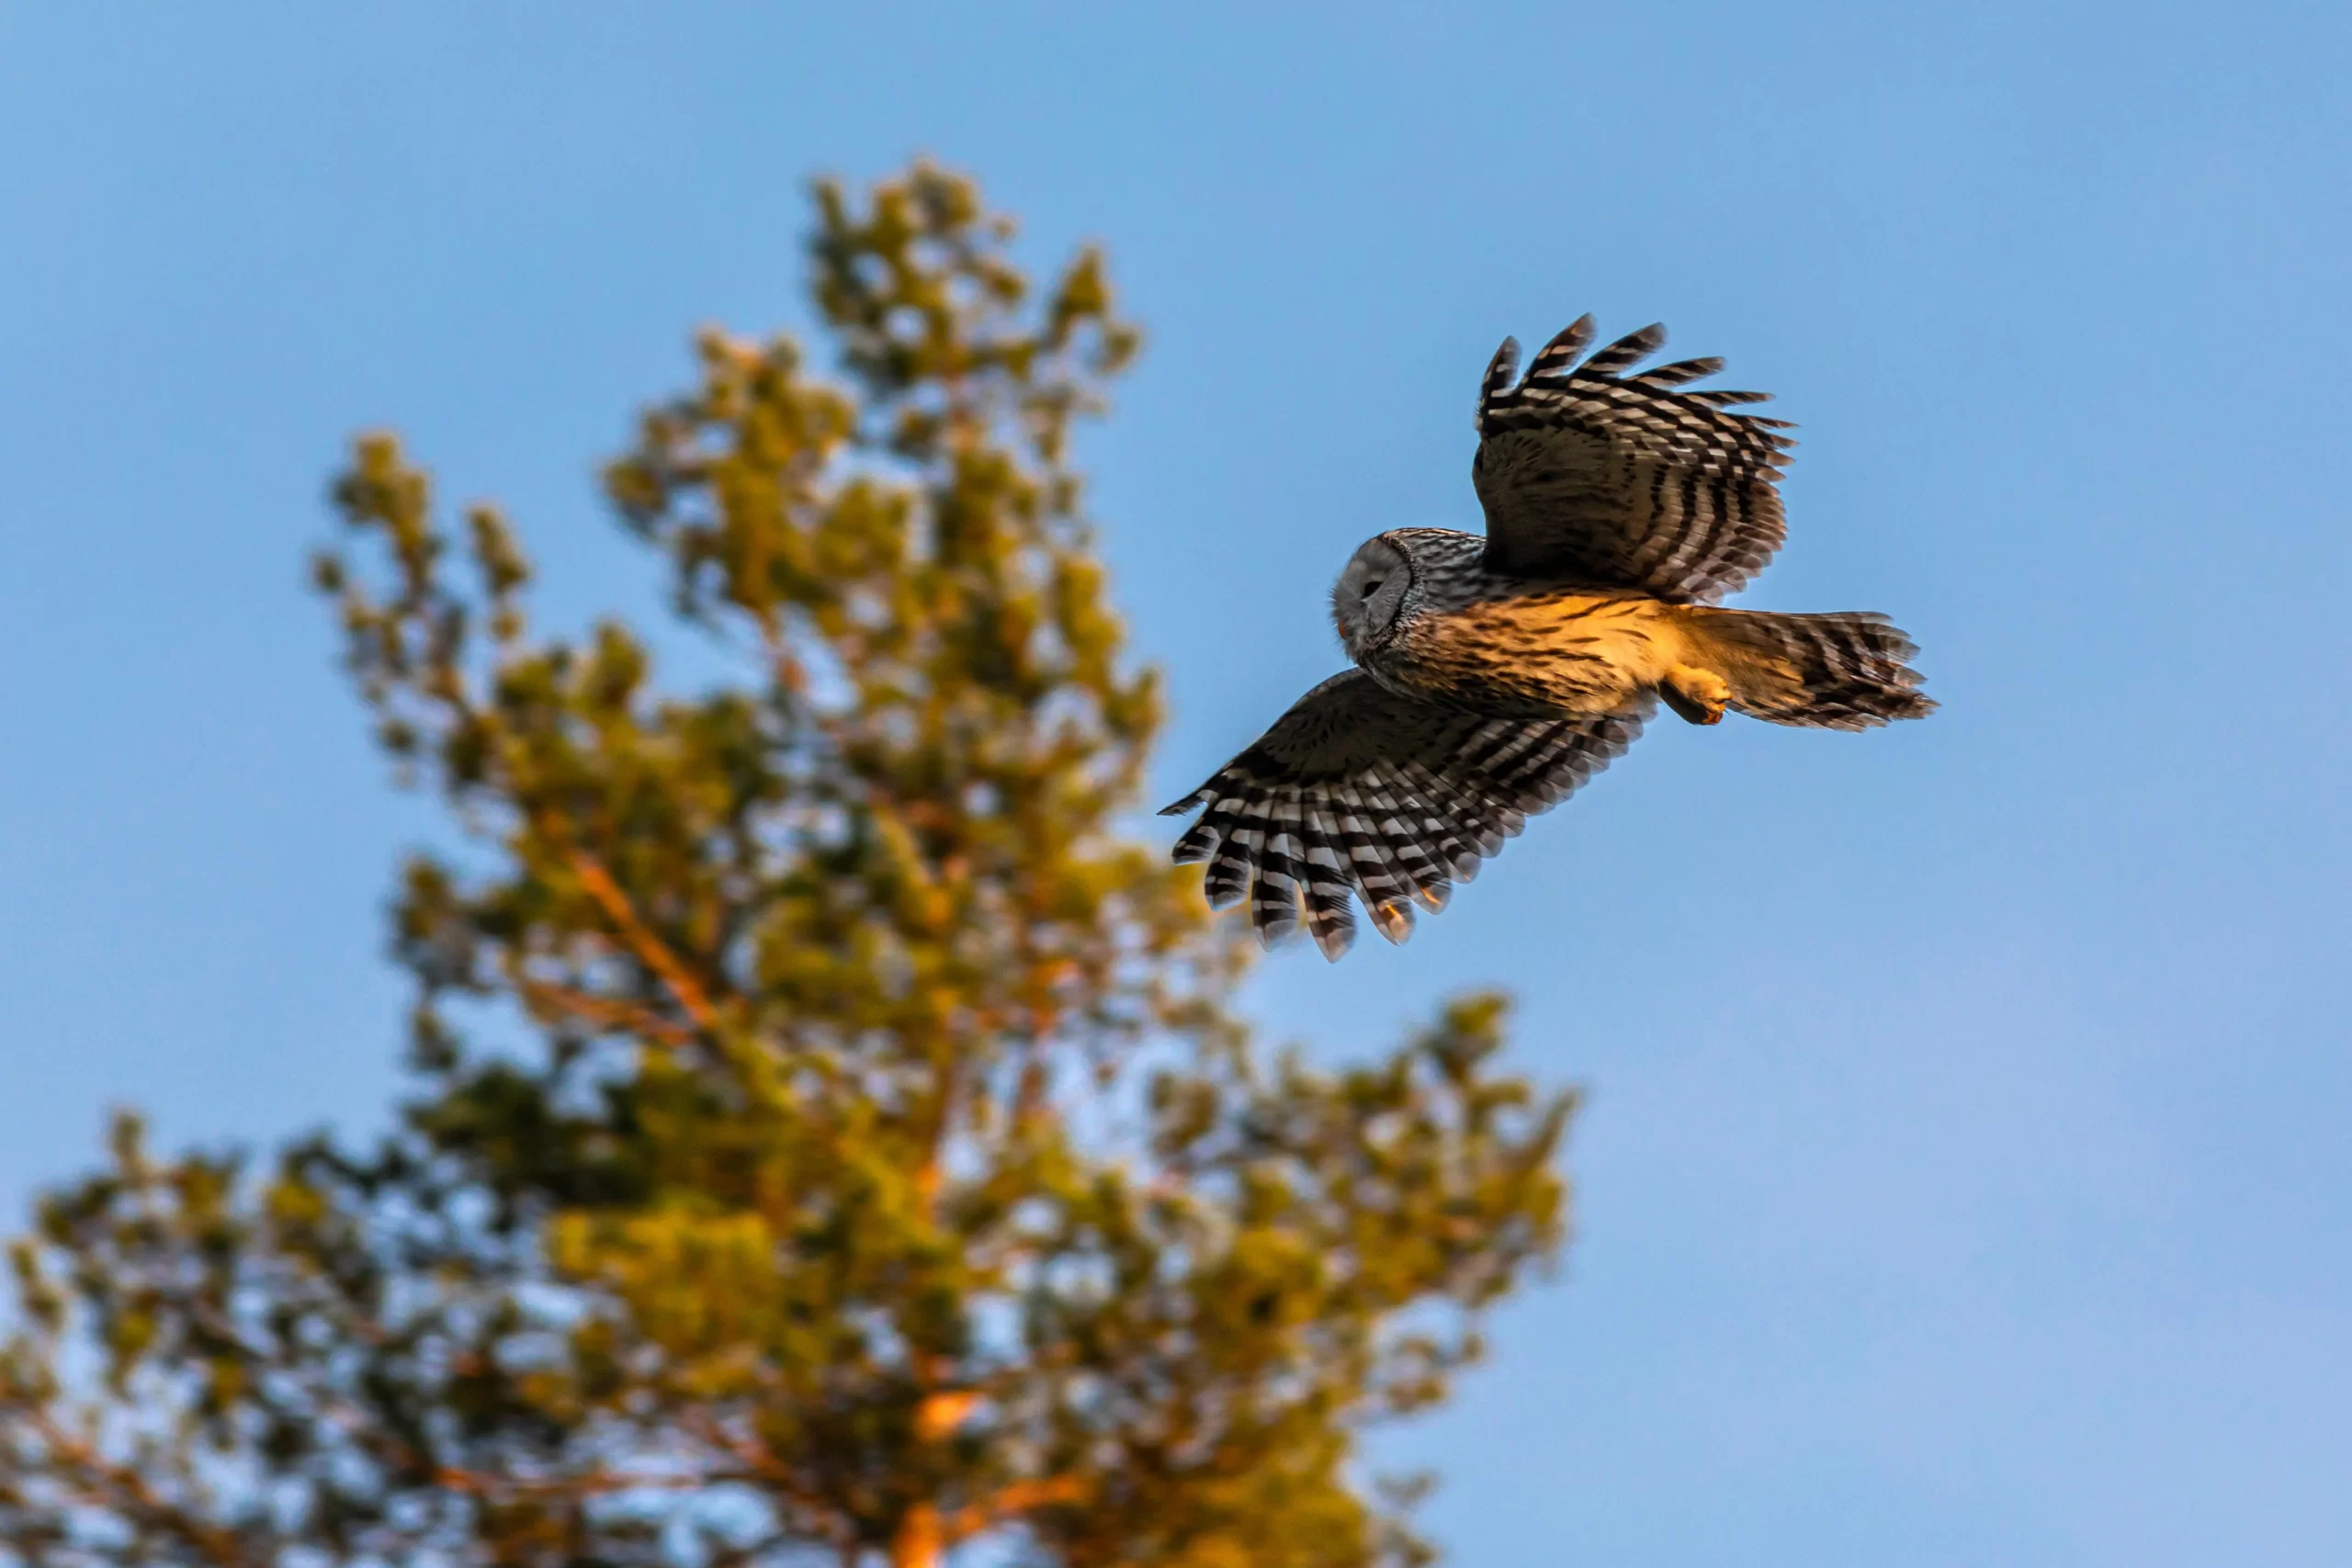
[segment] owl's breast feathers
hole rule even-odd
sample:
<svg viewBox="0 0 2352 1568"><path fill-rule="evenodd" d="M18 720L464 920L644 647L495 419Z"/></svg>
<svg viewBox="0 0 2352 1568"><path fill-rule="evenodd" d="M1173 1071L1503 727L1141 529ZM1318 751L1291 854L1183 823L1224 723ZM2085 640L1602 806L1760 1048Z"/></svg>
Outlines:
<svg viewBox="0 0 2352 1568"><path fill-rule="evenodd" d="M1639 702L1685 654L1685 640L1676 608L1645 594L1603 589L1557 588L1504 593L1418 615L1364 665L1370 674L1394 691L1453 704L1475 712L1529 716L1616 713Z"/></svg>

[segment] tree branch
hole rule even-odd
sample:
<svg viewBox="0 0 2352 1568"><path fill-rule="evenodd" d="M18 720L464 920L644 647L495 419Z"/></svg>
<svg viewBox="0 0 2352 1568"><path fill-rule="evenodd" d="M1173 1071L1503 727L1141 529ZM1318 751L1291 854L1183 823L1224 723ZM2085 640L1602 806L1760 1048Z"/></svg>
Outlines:
<svg viewBox="0 0 2352 1568"><path fill-rule="evenodd" d="M531 819L540 834L559 848L581 886L598 905L630 952L661 980L675 1002L698 1029L715 1031L718 1015L708 990L679 956L640 917L631 900L602 863L579 845L550 813L534 812Z"/></svg>
<svg viewBox="0 0 2352 1568"><path fill-rule="evenodd" d="M978 1390L934 1393L925 1397L917 1406L915 1423L917 1433L926 1442L935 1442L951 1434L981 1401L983 1396Z"/></svg>
<svg viewBox="0 0 2352 1568"><path fill-rule="evenodd" d="M527 1006L536 1011L560 1014L605 1031L646 1037L673 1048L693 1043L694 1032L644 1009L618 999L598 997L532 978L514 969L508 977Z"/></svg>
<svg viewBox="0 0 2352 1568"><path fill-rule="evenodd" d="M676 955L639 916L625 893L600 863L578 847L570 847L567 853L574 874L614 924L634 954L660 977L680 1007L697 1026L707 1032L715 1028L718 1016L707 992Z"/></svg>
<svg viewBox="0 0 2352 1568"><path fill-rule="evenodd" d="M944 1543L952 1546L1034 1509L1083 1501L1091 1487L1084 1478L1072 1475L1012 1483L986 1501L953 1511L941 1521Z"/></svg>
<svg viewBox="0 0 2352 1568"><path fill-rule="evenodd" d="M193 1517L187 1509L160 1498L138 1471L108 1461L91 1446L69 1435L47 1412L25 1401L11 1401L19 1417L34 1428L53 1464L83 1496L161 1529L223 1568L246 1568L252 1562L232 1532Z"/></svg>

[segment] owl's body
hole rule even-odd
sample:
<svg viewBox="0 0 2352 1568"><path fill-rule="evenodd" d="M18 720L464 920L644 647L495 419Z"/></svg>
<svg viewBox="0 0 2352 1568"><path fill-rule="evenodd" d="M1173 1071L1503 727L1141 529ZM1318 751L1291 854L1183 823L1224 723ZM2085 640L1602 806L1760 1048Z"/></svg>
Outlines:
<svg viewBox="0 0 2352 1568"><path fill-rule="evenodd" d="M1928 712L1905 637L1875 614L1792 615L1720 609L1710 603L1761 569L1785 532L1774 481L1789 445L1781 423L1724 412L1759 394L1671 390L1721 367L1701 359L1623 377L1664 340L1650 327L1575 365L1592 330L1588 317L1554 339L1515 386L1516 345L1506 341L1482 387L1474 479L1488 516L1488 535L1407 527L1365 541L1333 588L1333 619L1355 670L1318 685L1256 743L1169 812L1208 807L1176 846L1176 859L1210 861L1206 890L1214 905L1250 896L1254 925L1269 943L1296 927L1300 903L1319 945L1335 959L1351 942L1355 899L1392 942L1410 933L1410 902L1433 910L1534 813L1553 806L1630 744L1658 697L1690 723L1714 724L1729 710L1791 726L1857 729Z"/></svg>
<svg viewBox="0 0 2352 1568"><path fill-rule="evenodd" d="M1676 604L1639 591L1516 577L1486 567L1482 537L1451 530L1403 529L1367 541L1334 589L1334 617L1344 647L1364 672L1390 691L1499 717L1604 716L1644 710L1658 695L1691 722L1714 724L1727 709L1805 727L1857 728L1892 717L1917 716L1932 707L1902 661L1912 649L1903 636L1871 615L1786 615ZM1408 598L1388 627L1366 628L1360 614L1363 583L1397 570L1408 574Z"/></svg>
<svg viewBox="0 0 2352 1568"><path fill-rule="evenodd" d="M1499 716L1537 716L1614 713L1657 687L1669 668L1682 662L1688 646L1670 605L1643 594L1569 584L1536 584L1486 571L1476 561L1484 542L1476 536L1435 530L1409 530L1381 536L1411 558L1428 585L1414 615L1401 619L1393 636L1362 649L1358 666L1391 691L1465 705ZM1467 552L1466 570L1454 570L1453 558Z"/></svg>

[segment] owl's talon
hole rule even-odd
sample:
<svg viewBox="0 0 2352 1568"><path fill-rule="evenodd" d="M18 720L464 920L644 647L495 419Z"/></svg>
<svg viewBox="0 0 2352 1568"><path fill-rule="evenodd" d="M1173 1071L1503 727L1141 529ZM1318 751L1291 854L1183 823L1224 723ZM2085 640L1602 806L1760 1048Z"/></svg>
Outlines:
<svg viewBox="0 0 2352 1568"><path fill-rule="evenodd" d="M1689 666L1677 666L1668 671L1660 687L1660 694L1669 707L1680 717L1695 725L1714 725L1722 720L1732 694L1724 678L1711 671Z"/></svg>

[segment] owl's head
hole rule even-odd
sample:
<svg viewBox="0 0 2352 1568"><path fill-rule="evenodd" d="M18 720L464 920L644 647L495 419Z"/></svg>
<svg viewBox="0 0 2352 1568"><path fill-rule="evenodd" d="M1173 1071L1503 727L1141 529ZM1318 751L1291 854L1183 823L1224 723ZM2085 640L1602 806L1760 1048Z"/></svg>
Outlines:
<svg viewBox="0 0 2352 1568"><path fill-rule="evenodd" d="M1384 536L1366 541L1348 561L1332 592L1333 615L1342 645L1352 660L1360 660L1367 650L1377 647L1391 635L1402 615L1414 577L1412 563L1405 550Z"/></svg>

